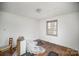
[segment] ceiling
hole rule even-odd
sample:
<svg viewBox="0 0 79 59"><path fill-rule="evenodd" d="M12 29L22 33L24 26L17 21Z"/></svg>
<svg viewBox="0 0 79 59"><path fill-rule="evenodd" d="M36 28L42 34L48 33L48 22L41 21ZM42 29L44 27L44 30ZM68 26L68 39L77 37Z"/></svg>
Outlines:
<svg viewBox="0 0 79 59"><path fill-rule="evenodd" d="M44 19L50 17L56 16L68 13L79 11L79 3L75 2L4 2L2 3L1 1L0 6L0 10L3 11L4 11L16 14L18 15L27 17L35 19ZM36 10L38 9L41 10L37 12Z"/></svg>

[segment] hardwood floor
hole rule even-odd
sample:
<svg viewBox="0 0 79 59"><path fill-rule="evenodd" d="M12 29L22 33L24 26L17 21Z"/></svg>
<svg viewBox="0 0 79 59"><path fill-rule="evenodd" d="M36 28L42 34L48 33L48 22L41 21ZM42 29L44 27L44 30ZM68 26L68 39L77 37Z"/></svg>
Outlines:
<svg viewBox="0 0 79 59"><path fill-rule="evenodd" d="M60 56L79 56L79 55L78 51L77 51L73 49L62 46L52 43L46 41L40 40L35 40L38 41L38 45L41 46L46 49L46 51L44 55L43 53L44 56L48 55L49 52L54 52L58 54Z"/></svg>
<svg viewBox="0 0 79 59"><path fill-rule="evenodd" d="M8 50L7 50L3 52L0 51L0 56L12 56L15 51L16 51L16 47L12 48L12 51Z"/></svg>
<svg viewBox="0 0 79 59"><path fill-rule="evenodd" d="M36 40L38 41L38 45L44 48L45 48L46 51L43 53L35 54L35 56L48 56L49 52L54 52L60 56L79 56L79 55L78 51L74 50L73 49L62 46L56 44L50 43L46 41L40 40ZM12 47L12 52L11 54L9 50L8 50L4 52L0 52L0 56L12 56L15 51L16 51L16 47L14 47L13 49ZM53 56L53 55L52 54L52 56ZM54 54L54 56L55 56L55 55Z"/></svg>

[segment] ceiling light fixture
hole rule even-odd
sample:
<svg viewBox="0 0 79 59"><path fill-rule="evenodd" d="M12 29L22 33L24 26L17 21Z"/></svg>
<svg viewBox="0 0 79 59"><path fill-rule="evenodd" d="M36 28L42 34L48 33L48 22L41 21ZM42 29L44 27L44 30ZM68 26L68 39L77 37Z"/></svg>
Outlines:
<svg viewBox="0 0 79 59"><path fill-rule="evenodd" d="M37 8L36 11L38 13L40 13L42 10L39 8Z"/></svg>

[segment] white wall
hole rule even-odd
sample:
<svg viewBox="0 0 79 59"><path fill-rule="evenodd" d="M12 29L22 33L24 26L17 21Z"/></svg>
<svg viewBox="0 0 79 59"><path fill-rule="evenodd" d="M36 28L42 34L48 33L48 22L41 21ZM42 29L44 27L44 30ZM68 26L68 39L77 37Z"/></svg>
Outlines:
<svg viewBox="0 0 79 59"><path fill-rule="evenodd" d="M39 20L30 19L26 17L19 16L9 13L4 12L0 12L0 47L8 44L8 41L7 41L9 37L13 37L14 39L15 44L17 42L15 42L18 36L25 36L23 37L27 40L28 38L28 40L32 39L32 40L40 38L47 41L61 45L72 48L78 50L79 50L79 45L78 47L79 43L79 25L78 27L79 23L79 12L73 13L68 14L55 17L51 17L51 18L45 20L45 19L39 21ZM46 35L46 21L49 20L55 20L53 19L58 19L58 35L57 37L53 36L50 36ZM25 45L25 43L22 43L22 47L20 47L24 50L21 50L21 54L25 53L25 48L27 47L23 45Z"/></svg>
<svg viewBox="0 0 79 59"><path fill-rule="evenodd" d="M41 37L41 39L54 43L68 47L78 50L79 50L79 12L74 12L76 13L72 13L68 14L55 17L51 17L51 18L45 20L45 19L40 21L40 29L41 33L40 31ZM50 36L46 35L46 21L49 20L54 20L57 19L58 21L58 36L57 37L53 36Z"/></svg>
<svg viewBox="0 0 79 59"><path fill-rule="evenodd" d="M26 17L19 16L9 13L4 12L0 12L0 47L8 44L8 41L7 41L9 37L13 37L14 40L13 40L15 44L17 42L15 42L18 36L24 36L24 38L29 40L30 39L35 40L33 39L38 39L39 37L39 21L38 20L30 19ZM15 46L16 44L13 45ZM25 44L25 43L24 42L24 44ZM23 45L23 44L22 43L22 45ZM24 48L25 48L25 47L24 46Z"/></svg>

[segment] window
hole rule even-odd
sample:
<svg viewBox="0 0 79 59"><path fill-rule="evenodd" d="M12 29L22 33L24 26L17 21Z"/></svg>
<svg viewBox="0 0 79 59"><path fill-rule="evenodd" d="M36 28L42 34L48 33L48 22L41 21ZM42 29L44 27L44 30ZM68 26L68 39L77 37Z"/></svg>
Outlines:
<svg viewBox="0 0 79 59"><path fill-rule="evenodd" d="M47 21L47 35L50 35L57 36L57 20L53 20L51 21Z"/></svg>

